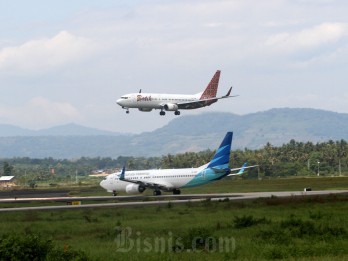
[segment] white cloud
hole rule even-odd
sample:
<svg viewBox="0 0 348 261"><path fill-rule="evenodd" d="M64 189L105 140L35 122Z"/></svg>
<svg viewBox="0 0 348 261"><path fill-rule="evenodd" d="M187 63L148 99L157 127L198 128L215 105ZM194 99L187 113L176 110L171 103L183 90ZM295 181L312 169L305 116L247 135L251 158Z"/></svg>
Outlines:
<svg viewBox="0 0 348 261"><path fill-rule="evenodd" d="M66 102L62 102L52 101L47 99L43 97L35 97L27 103L17 107L9 106L5 107L5 106L0 107L0 117L2 121L11 124L25 126L30 128L37 129L71 122L78 121L81 117L77 109L72 105Z"/></svg>
<svg viewBox="0 0 348 261"><path fill-rule="evenodd" d="M223 101L203 110L182 112L186 114L215 110L238 112L253 112L277 106L309 106L326 108L334 90L345 90L347 83L346 78L348 50L347 3L343 1L325 0L301 0L231 1L227 0L211 1L151 1L119 3L110 4L110 9L93 2L93 8L81 3L71 15L57 16L66 13L66 5L51 13L38 12L38 18L17 16L3 25L3 37L0 41L0 72L2 99L0 103L0 119L6 117L6 122L36 128L73 121L93 126L108 126L108 129L136 132L153 129L166 123L173 115L169 114L164 118L159 118L156 112L145 114L135 110L128 115L114 103L122 94L140 90L158 92L196 93L205 86L216 69L223 70L219 91L223 95L231 84L235 86L234 93L241 96L233 101ZM315 93L330 89L321 100L304 94ZM336 102L338 109L347 107L342 100ZM291 96L292 93L301 94L303 101ZM13 108L3 106L8 102L13 103ZM47 22L46 15L51 15L53 19ZM38 99L28 100L36 96L46 98ZM149 122L140 126L139 122Z"/></svg>
<svg viewBox="0 0 348 261"><path fill-rule="evenodd" d="M307 28L300 31L291 33L285 32L279 33L268 38L265 44L280 51L287 52L294 52L308 49L312 48L316 48L327 45L335 43L347 34L347 25L340 23L323 23L319 25L311 28Z"/></svg>
<svg viewBox="0 0 348 261"><path fill-rule="evenodd" d="M38 40L31 40L19 46L3 48L0 52L0 70L5 70L14 73L18 72L23 73L41 72L67 65L74 62L82 60L86 57L93 53L95 49L94 44L91 40L82 37L76 36L66 31L60 31L58 34L51 38L46 38Z"/></svg>

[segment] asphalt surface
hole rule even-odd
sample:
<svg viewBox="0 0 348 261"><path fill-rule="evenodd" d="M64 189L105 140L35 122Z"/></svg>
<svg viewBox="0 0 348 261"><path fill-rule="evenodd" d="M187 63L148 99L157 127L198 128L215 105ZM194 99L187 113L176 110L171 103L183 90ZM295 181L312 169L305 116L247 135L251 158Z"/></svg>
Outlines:
<svg viewBox="0 0 348 261"><path fill-rule="evenodd" d="M237 193L207 194L174 195L152 196L133 196L111 197L66 197L44 198L37 198L17 199L11 198L5 199L1 199L0 203L9 202L21 202L18 200L35 201L60 201L64 202L81 201L82 205L69 205L26 207L18 207L0 208L0 212L26 211L51 210L60 210L88 208L104 208L127 207L136 207L150 205L164 205L169 203L174 204L182 204L190 202L200 202L208 199L215 201L226 199L233 200L244 200L261 198L280 197L305 196L313 196L335 194L348 194L348 190L327 190L323 191L311 191L267 192ZM110 199L125 202L88 204L83 204L83 201L99 200L101 201L112 200Z"/></svg>
<svg viewBox="0 0 348 261"><path fill-rule="evenodd" d="M55 189L44 190L28 189L19 190L1 190L0 193L0 199L17 198L38 198L57 197L62 197L67 196L70 191L71 190Z"/></svg>

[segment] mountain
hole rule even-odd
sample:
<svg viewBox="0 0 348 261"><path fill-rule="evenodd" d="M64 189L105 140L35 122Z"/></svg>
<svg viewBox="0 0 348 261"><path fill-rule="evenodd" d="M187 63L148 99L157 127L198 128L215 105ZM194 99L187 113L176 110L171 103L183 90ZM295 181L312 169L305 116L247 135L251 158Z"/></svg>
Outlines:
<svg viewBox="0 0 348 261"><path fill-rule="evenodd" d="M26 136L90 136L105 135L112 136L121 135L121 133L114 132L96 129L97 128L92 128L86 127L72 123L68 124L45 129L39 130L31 130L18 127L12 125L0 124L0 137L5 137Z"/></svg>
<svg viewBox="0 0 348 261"><path fill-rule="evenodd" d="M159 140L163 144L170 149L165 152L160 145L155 149L163 154L169 153L172 150L176 152L195 151L207 149L214 149L220 144L217 144L227 131L233 131L234 135L232 148L245 149L243 148L255 149L260 148L269 142L273 145L278 146L288 142L292 139L305 142L307 141L318 142L330 140L338 140L343 139L348 140L348 114L312 109L295 109L284 108L280 109L272 109L267 111L254 113L240 116L235 114L227 113L209 113L192 116L185 116L174 119L168 125L149 133L144 133L138 137L133 137L131 142L135 142L139 148L148 147L148 152L155 153L151 148L150 144Z"/></svg>
<svg viewBox="0 0 348 261"><path fill-rule="evenodd" d="M182 116L173 120L163 127L151 132L146 132L136 135L122 135L118 133L102 131L71 124L38 131L29 131L11 126L6 126L0 125L0 134L7 132L7 136L0 137L0 157L20 157L43 158L47 157L60 158L96 157L141 156L157 156L180 153L190 151L200 151L208 149L216 149L227 131L234 131L232 149L242 149L246 148L253 149L259 148L269 142L273 145L278 146L288 142L292 139L304 142L308 141L317 142L343 139L348 140L348 114L312 109L297 109L281 108L244 115L238 115L230 113L208 113L197 115ZM8 135L12 131L13 136Z"/></svg>

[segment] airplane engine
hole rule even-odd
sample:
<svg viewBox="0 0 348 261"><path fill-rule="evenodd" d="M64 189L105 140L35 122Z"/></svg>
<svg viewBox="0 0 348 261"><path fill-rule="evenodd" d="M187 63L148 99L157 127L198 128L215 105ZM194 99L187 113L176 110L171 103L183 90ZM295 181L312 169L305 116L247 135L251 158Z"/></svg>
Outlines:
<svg viewBox="0 0 348 261"><path fill-rule="evenodd" d="M177 104L165 104L164 107L165 110L168 111L177 111L178 109L178 108Z"/></svg>
<svg viewBox="0 0 348 261"><path fill-rule="evenodd" d="M148 112L152 111L152 108L140 108L137 110L144 112Z"/></svg>
<svg viewBox="0 0 348 261"><path fill-rule="evenodd" d="M129 194L139 194L145 191L146 188L137 184L130 184L126 186L126 193Z"/></svg>

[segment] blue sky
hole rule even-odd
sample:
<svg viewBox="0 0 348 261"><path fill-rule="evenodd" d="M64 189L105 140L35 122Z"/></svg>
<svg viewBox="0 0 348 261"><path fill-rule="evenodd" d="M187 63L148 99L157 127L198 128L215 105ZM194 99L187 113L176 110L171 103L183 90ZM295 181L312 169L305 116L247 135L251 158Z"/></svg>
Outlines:
<svg viewBox="0 0 348 261"><path fill-rule="evenodd" d="M166 117L159 117L158 112L144 113L134 110L128 115L114 102L124 93L137 92L140 88L147 92L176 93L192 94L203 90L217 69L222 71L218 93L223 96L232 84L233 92L241 96L221 102L200 110L182 111L182 115L219 111L246 114L280 107L313 108L348 113L347 63L348 59L348 3L344 1L327 0L203 1L52 1L15 1L0 1L0 124L11 124L32 129L40 129L72 122L86 126L115 131L136 133L152 130L162 126L175 117L172 113L167 113Z"/></svg>

